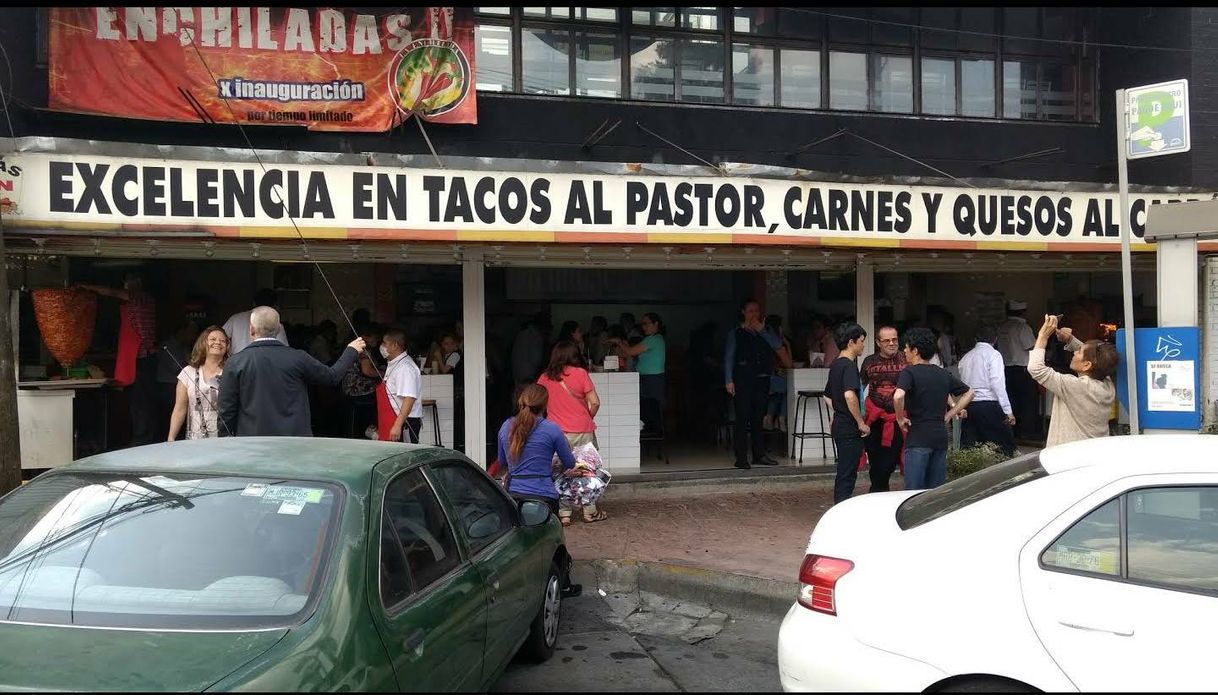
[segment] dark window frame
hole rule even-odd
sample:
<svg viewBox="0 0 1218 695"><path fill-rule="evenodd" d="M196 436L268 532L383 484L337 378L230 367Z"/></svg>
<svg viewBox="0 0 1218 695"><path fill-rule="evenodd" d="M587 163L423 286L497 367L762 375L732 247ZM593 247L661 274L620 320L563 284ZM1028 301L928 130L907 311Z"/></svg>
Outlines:
<svg viewBox="0 0 1218 695"><path fill-rule="evenodd" d="M412 573L410 577L412 592L395 605L388 606L383 603L384 590L378 571L377 584L377 601L380 605L383 615L390 619L398 617L411 606L442 586L458 573L468 569L471 563L449 512L444 505L444 500L437 491L435 486L425 473L423 465L414 465L399 471L386 482L378 504L379 512L376 518L383 518L387 513L385 502L389 489L395 482L412 473L418 473L434 497L449 528L458 561L455 566L420 589ZM381 536L379 530L376 541L378 569L382 561L381 552Z"/></svg>

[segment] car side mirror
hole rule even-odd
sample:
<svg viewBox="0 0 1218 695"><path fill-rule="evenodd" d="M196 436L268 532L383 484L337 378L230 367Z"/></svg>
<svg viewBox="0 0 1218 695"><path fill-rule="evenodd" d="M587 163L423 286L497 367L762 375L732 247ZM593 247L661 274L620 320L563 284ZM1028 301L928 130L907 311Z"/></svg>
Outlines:
<svg viewBox="0 0 1218 695"><path fill-rule="evenodd" d="M520 503L521 518L523 525L527 527L540 526L546 523L549 519L551 515L551 510L548 504L533 500L525 500Z"/></svg>

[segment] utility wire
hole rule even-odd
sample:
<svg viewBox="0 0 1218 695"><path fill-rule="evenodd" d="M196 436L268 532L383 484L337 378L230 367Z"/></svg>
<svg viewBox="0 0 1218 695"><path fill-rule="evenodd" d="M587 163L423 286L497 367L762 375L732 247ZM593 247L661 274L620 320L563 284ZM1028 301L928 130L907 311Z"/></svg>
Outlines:
<svg viewBox="0 0 1218 695"><path fill-rule="evenodd" d="M340 310L352 333L358 336L358 332L341 300L334 289L320 263L313 257L307 242L294 217L288 209L287 201L277 194L285 216L291 223L302 244L304 251L315 267ZM268 171L266 166L241 122L237 117L227 97L221 94L220 97L229 113L233 123L237 126L250 151L265 175ZM194 51L211 78L213 84L219 84L216 76L199 49L193 28L186 28ZM369 354L369 361L380 378L385 378Z"/></svg>

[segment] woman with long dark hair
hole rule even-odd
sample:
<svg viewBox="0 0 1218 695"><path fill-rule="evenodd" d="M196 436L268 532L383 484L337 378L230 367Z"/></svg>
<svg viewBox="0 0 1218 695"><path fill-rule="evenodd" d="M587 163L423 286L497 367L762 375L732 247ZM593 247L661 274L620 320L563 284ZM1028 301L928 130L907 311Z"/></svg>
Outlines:
<svg viewBox="0 0 1218 695"><path fill-rule="evenodd" d="M220 436L218 416L219 381L230 350L230 339L221 327L214 325L200 333L194 345L188 364L182 369L177 378L175 404L171 417L168 441L176 440L183 424L187 425L186 439L216 438Z"/></svg>
<svg viewBox="0 0 1218 695"><path fill-rule="evenodd" d="M556 344L551 353L550 363L537 382L548 392L548 418L561 429L569 446L574 450L588 444L598 447L594 417L600 406L600 400L588 373L579 363L578 347L572 342L564 340ZM607 515L593 504L583 507L584 522L593 522L608 519ZM565 527L571 523L572 509L560 505L559 517Z"/></svg>
<svg viewBox="0 0 1218 695"><path fill-rule="evenodd" d="M660 416L666 404L666 355L665 328L658 314L651 312L644 314L640 325L645 335L644 339L636 345L617 344L626 356L637 358L636 370L639 375L639 382L642 418L649 432L660 432Z"/></svg>
<svg viewBox="0 0 1218 695"><path fill-rule="evenodd" d="M567 440L559 426L546 418L548 402L548 390L537 384L530 384L523 388L517 400L517 414L503 423L498 434L498 454L500 462L507 467L506 489L517 501L530 499L542 501L549 505L554 513L559 514L558 493L553 484L552 461L557 454L564 471L574 468L576 464Z"/></svg>

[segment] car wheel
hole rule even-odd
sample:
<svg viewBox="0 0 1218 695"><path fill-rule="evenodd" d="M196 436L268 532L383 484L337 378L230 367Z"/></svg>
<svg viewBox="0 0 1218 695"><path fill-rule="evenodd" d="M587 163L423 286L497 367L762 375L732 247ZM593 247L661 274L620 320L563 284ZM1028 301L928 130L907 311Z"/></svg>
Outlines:
<svg viewBox="0 0 1218 695"><path fill-rule="evenodd" d="M531 625L530 632L521 652L526 659L538 663L548 660L553 654L557 641L561 611L561 594L559 569L557 564L552 564L546 579L542 604Z"/></svg>
<svg viewBox="0 0 1218 695"><path fill-rule="evenodd" d="M977 677L960 679L938 688L935 692L952 693L1003 693L1038 692L1035 688L1014 680L994 677Z"/></svg>

